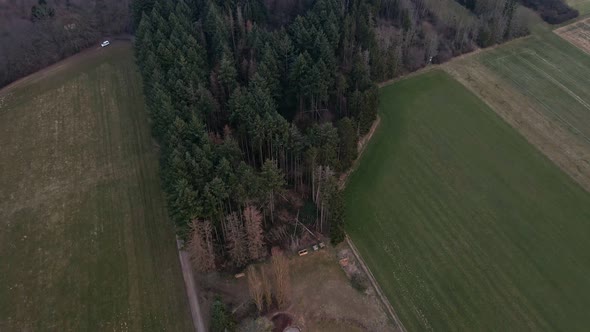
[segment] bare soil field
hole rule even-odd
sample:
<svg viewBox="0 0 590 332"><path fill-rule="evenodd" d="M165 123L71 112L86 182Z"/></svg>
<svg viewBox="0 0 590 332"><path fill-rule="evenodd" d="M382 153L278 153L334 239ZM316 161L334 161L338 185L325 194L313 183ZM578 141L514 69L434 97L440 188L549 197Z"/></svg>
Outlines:
<svg viewBox="0 0 590 332"><path fill-rule="evenodd" d="M590 54L590 17L585 19L560 28L555 30L555 33L571 43L585 52Z"/></svg>

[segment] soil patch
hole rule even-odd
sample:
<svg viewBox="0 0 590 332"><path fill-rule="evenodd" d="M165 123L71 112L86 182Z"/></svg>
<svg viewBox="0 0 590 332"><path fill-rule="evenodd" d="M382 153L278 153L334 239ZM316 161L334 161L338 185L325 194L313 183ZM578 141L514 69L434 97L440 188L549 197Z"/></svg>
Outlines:
<svg viewBox="0 0 590 332"><path fill-rule="evenodd" d="M560 28L553 31L558 35L586 53L590 54L590 18L585 19Z"/></svg>

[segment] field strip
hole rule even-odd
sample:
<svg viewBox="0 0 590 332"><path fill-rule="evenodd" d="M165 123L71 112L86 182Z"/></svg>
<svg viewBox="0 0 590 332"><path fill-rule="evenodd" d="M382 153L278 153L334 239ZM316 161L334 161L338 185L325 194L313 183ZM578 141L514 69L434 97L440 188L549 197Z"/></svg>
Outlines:
<svg viewBox="0 0 590 332"><path fill-rule="evenodd" d="M374 276L362 258L360 254L357 249L348 235L346 235L345 239L351 250L367 276L381 301L395 324L398 330L402 332L407 332L407 331L401 321L396 314L393 307L383 292Z"/></svg>
<svg viewBox="0 0 590 332"><path fill-rule="evenodd" d="M546 106L531 93L520 90L519 84L501 71L493 68L491 64L473 60L445 66L447 72L478 96L508 123L525 137L532 145L536 147L586 190L590 193L590 151L587 140L575 127L569 126L556 115L543 110ZM514 85L508 84L511 80ZM520 75L517 69L513 69Z"/></svg>
<svg viewBox="0 0 590 332"><path fill-rule="evenodd" d="M535 51L531 50L531 54L535 56L540 59L548 65L564 75L564 79L570 82L575 85L578 83L571 77L575 77L574 76L567 73L562 70L557 66L544 58Z"/></svg>
<svg viewBox="0 0 590 332"><path fill-rule="evenodd" d="M503 75L507 78L520 88L525 91L548 111L553 115L560 121L566 125L574 130L576 134L580 135L585 140L590 144L590 138L582 132L575 126L561 116L550 107L543 101L534 93L527 87L515 80L514 78L507 75ZM519 68L515 70L520 71L523 76L527 77L531 80L535 80L523 70ZM498 63L502 66L507 70L512 71L503 63ZM491 66L495 66L494 64L490 63Z"/></svg>
<svg viewBox="0 0 590 332"><path fill-rule="evenodd" d="M590 143L590 138L588 137L575 126L561 116L543 101L534 93L525 86L510 77L509 79L516 85L525 91L544 107L548 111L556 117L560 121L569 127L573 129L576 133L582 137L588 142ZM533 80L527 73L522 70L520 70L523 75Z"/></svg>
<svg viewBox="0 0 590 332"><path fill-rule="evenodd" d="M540 68L528 60L523 58L521 59L535 69L544 76L564 90L567 93L575 99L587 109L590 110L590 105L582 98L568 88L556 79L541 68Z"/></svg>
<svg viewBox="0 0 590 332"><path fill-rule="evenodd" d="M553 49L560 53L560 55L568 59L569 63L573 63L576 67L581 68L587 70L590 68L583 64L578 61L578 60L574 58L569 54L560 49L554 45L550 43L544 43L543 47L548 47ZM573 45L573 46L577 48L577 46Z"/></svg>

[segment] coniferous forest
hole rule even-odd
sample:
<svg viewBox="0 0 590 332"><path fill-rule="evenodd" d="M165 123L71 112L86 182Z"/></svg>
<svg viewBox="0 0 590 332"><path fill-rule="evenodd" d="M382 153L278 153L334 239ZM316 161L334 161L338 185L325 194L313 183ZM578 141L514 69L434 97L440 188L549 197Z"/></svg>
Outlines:
<svg viewBox="0 0 590 332"><path fill-rule="evenodd" d="M476 2L445 0L328 0L279 2L256 0L193 0L159 1L137 0L133 6L136 56L142 74L153 133L161 151L161 175L168 201L168 208L180 235L186 238L199 267L204 271L227 267L239 267L265 256L272 245L296 246L305 228L329 236L334 244L342 241L343 202L339 189L339 176L350 168L357 155L357 142L371 127L376 118L378 103L377 83L481 47L488 46L529 33L519 18L521 9L515 0L493 0Z"/></svg>

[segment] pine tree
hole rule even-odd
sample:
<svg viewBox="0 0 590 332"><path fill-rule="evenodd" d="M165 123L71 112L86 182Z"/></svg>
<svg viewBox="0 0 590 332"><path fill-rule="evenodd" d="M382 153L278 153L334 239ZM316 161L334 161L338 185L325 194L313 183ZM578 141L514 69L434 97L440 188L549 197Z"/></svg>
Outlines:
<svg viewBox="0 0 590 332"><path fill-rule="evenodd" d="M281 94L280 73L278 63L276 59L276 55L274 51L268 43L267 43L264 48L261 60L257 72L260 76L266 83L272 97L277 101Z"/></svg>
<svg viewBox="0 0 590 332"><path fill-rule="evenodd" d="M148 15L144 12L142 12L141 16L140 16L135 36L135 52L139 65L142 66L146 56L146 53L152 50L153 48L151 33L152 33L152 24L150 19Z"/></svg>
<svg viewBox="0 0 590 332"><path fill-rule="evenodd" d="M131 7L132 13L133 27L136 28L141 24L140 22L145 14L149 14L152 10L153 5L155 0L133 0Z"/></svg>
<svg viewBox="0 0 590 332"><path fill-rule="evenodd" d="M346 117L338 122L339 150L339 157L341 170L344 171L350 167L357 156L357 143L358 139L355 128L354 124L350 118Z"/></svg>
<svg viewBox="0 0 590 332"><path fill-rule="evenodd" d="M224 52L220 62L218 76L219 76L219 80L223 87L225 92L224 93L225 98L230 95L233 90L237 84L237 72L232 54L228 51Z"/></svg>
<svg viewBox="0 0 590 332"><path fill-rule="evenodd" d="M365 90L362 95L362 106L361 112L359 115L359 124L360 134L363 135L367 133L371 127L373 123L376 118L379 101L379 94L378 89L374 84L369 89Z"/></svg>
<svg viewBox="0 0 590 332"><path fill-rule="evenodd" d="M271 221L274 222L274 209L276 197L282 190L285 183L284 176L281 170L277 166L276 161L267 159L262 166L261 171L261 176L262 186L267 195L268 203L269 208L271 217Z"/></svg>
<svg viewBox="0 0 590 332"><path fill-rule="evenodd" d="M176 183L172 208L172 212L175 222L181 227L187 223L190 220L200 215L200 208L198 204L198 195L187 179L183 178L179 178Z"/></svg>
<svg viewBox="0 0 590 332"><path fill-rule="evenodd" d="M345 235L343 227L344 223L344 204L343 195L340 190L336 190L333 194L329 199L330 217L329 216L330 237L332 244L335 245L341 243L345 239Z"/></svg>
<svg viewBox="0 0 590 332"><path fill-rule="evenodd" d="M302 112L304 109L305 101L305 97L308 96L313 88L312 83L314 82L310 82L310 76L312 75L311 60L309 54L305 53L301 53L296 59L292 67L289 78L290 85L293 90L294 94L297 95L299 103L299 112Z"/></svg>
<svg viewBox="0 0 590 332"><path fill-rule="evenodd" d="M152 87L149 99L152 100L150 107L149 107L151 115L152 130L155 137L161 142L166 142L168 131L172 123L174 116L170 96L163 91L159 83L155 82L154 86Z"/></svg>
<svg viewBox="0 0 590 332"><path fill-rule="evenodd" d="M226 218L226 245L229 256L234 265L238 267L245 265L248 260L248 245L246 241L246 234L242 222L235 213L231 213Z"/></svg>

